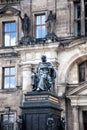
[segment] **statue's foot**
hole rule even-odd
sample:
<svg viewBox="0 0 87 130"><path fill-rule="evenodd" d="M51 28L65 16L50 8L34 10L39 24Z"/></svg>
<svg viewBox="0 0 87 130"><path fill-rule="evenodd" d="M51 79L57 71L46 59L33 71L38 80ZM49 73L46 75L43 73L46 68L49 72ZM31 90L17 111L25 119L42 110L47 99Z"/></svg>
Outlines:
<svg viewBox="0 0 87 130"><path fill-rule="evenodd" d="M40 91L42 89L38 88L37 87L37 91Z"/></svg>

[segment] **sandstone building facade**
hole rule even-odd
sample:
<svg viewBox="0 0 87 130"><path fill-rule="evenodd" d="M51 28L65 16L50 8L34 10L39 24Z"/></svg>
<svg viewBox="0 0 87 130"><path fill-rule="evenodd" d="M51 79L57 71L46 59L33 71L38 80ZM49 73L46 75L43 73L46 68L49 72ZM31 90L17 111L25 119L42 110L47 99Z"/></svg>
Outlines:
<svg viewBox="0 0 87 130"><path fill-rule="evenodd" d="M17 118L21 113L20 107L24 99L24 94L28 91L32 91L31 80L32 71L38 63L42 54L47 54L47 60L53 63L57 74L57 78L56 78L54 91L58 96L60 100L61 107L63 108L62 115L65 120L65 126L66 130L87 130L87 0L42 0L44 1L36 0L0 0L0 130L17 130L17 121L16 123ZM51 10L56 16L56 20L54 28L54 32L57 37L57 41L55 38L54 40L49 38L47 40L45 37L47 34L47 27L46 22L48 15ZM23 35L22 24L21 18L24 18L25 13L29 18L29 36L32 40L28 43L24 40L25 44L19 44Z"/></svg>

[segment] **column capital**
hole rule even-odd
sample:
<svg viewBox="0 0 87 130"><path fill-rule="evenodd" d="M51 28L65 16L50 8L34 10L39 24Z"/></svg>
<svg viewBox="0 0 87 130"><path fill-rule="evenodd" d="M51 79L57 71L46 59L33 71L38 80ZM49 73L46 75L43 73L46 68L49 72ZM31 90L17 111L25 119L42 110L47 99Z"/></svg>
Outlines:
<svg viewBox="0 0 87 130"><path fill-rule="evenodd" d="M76 106L72 106L73 109L77 109L78 111L79 107L77 104Z"/></svg>
<svg viewBox="0 0 87 130"><path fill-rule="evenodd" d="M25 71L30 69L31 71L31 64L22 64L21 66L24 71L25 69Z"/></svg>

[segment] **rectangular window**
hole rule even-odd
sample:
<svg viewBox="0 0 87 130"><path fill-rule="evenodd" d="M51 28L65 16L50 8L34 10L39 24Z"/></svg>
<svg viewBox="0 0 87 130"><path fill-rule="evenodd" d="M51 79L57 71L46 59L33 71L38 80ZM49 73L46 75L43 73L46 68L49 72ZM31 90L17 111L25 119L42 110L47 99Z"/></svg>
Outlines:
<svg viewBox="0 0 87 130"><path fill-rule="evenodd" d="M41 14L43 15L36 15L35 19L36 33L36 38L44 38L46 34L46 29L45 18L45 14Z"/></svg>
<svg viewBox="0 0 87 130"><path fill-rule="evenodd" d="M14 130L14 114L3 114L5 115L1 115L1 130Z"/></svg>
<svg viewBox="0 0 87 130"><path fill-rule="evenodd" d="M85 80L85 63L83 63L79 65L79 82L84 82Z"/></svg>
<svg viewBox="0 0 87 130"><path fill-rule="evenodd" d="M12 21L14 22L10 21L12 22L4 22L3 25L4 30L3 28L4 35L3 39L4 37L4 46L6 47L11 46L15 46L16 38L16 22Z"/></svg>
<svg viewBox="0 0 87 130"><path fill-rule="evenodd" d="M4 83L3 88L6 89L12 88L10 89L15 88L15 68L13 67L9 67L11 68L5 68L3 69L4 73L3 71L4 76L3 80L4 78L4 82L3 85Z"/></svg>
<svg viewBox="0 0 87 130"><path fill-rule="evenodd" d="M75 28L75 36L80 36L81 34L81 7L80 2L76 3L75 4L75 11L74 9L75 13L74 11L75 15L74 13L75 18L74 16Z"/></svg>

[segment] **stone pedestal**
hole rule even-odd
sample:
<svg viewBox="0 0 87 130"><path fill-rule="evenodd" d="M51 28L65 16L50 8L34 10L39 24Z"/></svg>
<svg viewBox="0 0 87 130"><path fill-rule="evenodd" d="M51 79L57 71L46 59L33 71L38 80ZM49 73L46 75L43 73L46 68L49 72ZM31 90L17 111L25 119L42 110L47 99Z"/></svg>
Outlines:
<svg viewBox="0 0 87 130"><path fill-rule="evenodd" d="M25 95L25 100L22 105L21 107L22 111L23 119L23 130L59 130L61 124L60 121L61 116L61 112L62 108L61 110L59 103L58 98L55 94L48 92L43 91L41 92L27 92Z"/></svg>

